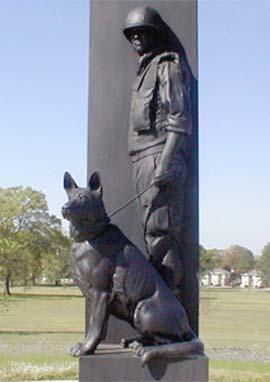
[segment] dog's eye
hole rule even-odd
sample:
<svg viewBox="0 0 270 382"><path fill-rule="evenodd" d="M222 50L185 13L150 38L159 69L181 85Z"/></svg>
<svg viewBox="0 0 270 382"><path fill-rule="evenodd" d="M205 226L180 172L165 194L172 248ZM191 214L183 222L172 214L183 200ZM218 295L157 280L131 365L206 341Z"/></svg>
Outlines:
<svg viewBox="0 0 270 382"><path fill-rule="evenodd" d="M85 204L88 203L88 198L84 195L80 195L80 201Z"/></svg>

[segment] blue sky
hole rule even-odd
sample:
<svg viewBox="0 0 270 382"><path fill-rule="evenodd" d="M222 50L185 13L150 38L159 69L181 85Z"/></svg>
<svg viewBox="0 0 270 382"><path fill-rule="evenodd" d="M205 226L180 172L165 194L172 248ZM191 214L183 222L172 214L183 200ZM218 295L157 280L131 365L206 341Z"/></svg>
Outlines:
<svg viewBox="0 0 270 382"><path fill-rule="evenodd" d="M270 1L253 0L225 1L211 0L199 2L199 64L200 124L200 242L207 248L224 248L236 243L248 247L257 255L270 239L269 223L270 209L269 197L270 193L269 107L270 71L269 59L270 23ZM0 77L0 127L1 131L0 152L0 187L7 187L19 185L30 186L45 193L52 213L60 216L60 209L66 198L62 185L63 172L68 169L75 176L78 183L84 184L86 177L86 152L87 120L89 17L87 0L0 0L0 44L1 48Z"/></svg>

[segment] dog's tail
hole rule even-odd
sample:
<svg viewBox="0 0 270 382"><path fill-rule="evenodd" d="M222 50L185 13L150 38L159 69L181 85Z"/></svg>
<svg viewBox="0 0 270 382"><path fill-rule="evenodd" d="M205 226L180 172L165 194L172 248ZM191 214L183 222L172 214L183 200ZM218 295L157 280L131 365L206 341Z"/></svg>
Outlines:
<svg viewBox="0 0 270 382"><path fill-rule="evenodd" d="M142 367L146 364L151 360L155 358L179 358L187 356L196 355L203 355L204 351L204 345L197 337L189 341L173 343L172 344L144 347L141 357Z"/></svg>

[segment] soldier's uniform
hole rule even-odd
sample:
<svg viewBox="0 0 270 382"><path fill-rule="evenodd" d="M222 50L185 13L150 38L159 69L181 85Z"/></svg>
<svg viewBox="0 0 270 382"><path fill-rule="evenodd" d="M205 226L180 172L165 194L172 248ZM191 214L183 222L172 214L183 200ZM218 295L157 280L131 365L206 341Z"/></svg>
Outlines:
<svg viewBox="0 0 270 382"><path fill-rule="evenodd" d="M153 51L144 55L140 59L136 78L133 88L131 104L129 130L129 151L133 164L133 177L135 186L138 193L144 190L153 181L166 141L168 132L172 131L177 134L182 134L182 144L173 155L170 161L168 170L173 180L167 188L152 187L139 198L145 241L149 257L157 266L162 263L168 265L175 274L170 276L174 278L173 284L175 288L180 282L181 274L180 258L181 246L181 232L183 221L184 197L183 186L187 173L187 169L185 157L185 140L183 136L188 137L191 132L188 70L185 63L177 53L168 51L157 52ZM139 26L155 27L156 29L164 27L164 23L157 12L150 8L137 8L129 14L124 32L127 38L130 30Z"/></svg>

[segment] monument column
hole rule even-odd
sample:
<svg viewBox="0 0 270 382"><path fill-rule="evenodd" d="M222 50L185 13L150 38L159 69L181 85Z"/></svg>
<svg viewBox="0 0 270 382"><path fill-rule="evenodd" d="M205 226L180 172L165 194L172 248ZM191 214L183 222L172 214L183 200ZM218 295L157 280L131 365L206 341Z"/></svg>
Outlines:
<svg viewBox="0 0 270 382"><path fill-rule="evenodd" d="M132 172L128 150L128 132L131 91L136 72L137 60L122 32L122 27L128 13L133 9L140 6L151 6L157 10L175 33L184 47L193 76L191 83L193 131L188 150L189 173L186 184L183 253L184 279L182 291L182 302L187 312L192 329L198 334L198 258L199 254L198 237L198 184L197 83L197 5L196 0L154 0L150 1L118 0L92 0L90 4L90 52L89 105L88 162L88 175L95 169L99 170L102 177L106 210L110 212L126 201L135 194L132 182ZM144 253L143 235L140 218L135 202L117 214L112 220ZM131 331L126 324L115 319L110 319L107 341L119 343L120 339Z"/></svg>

